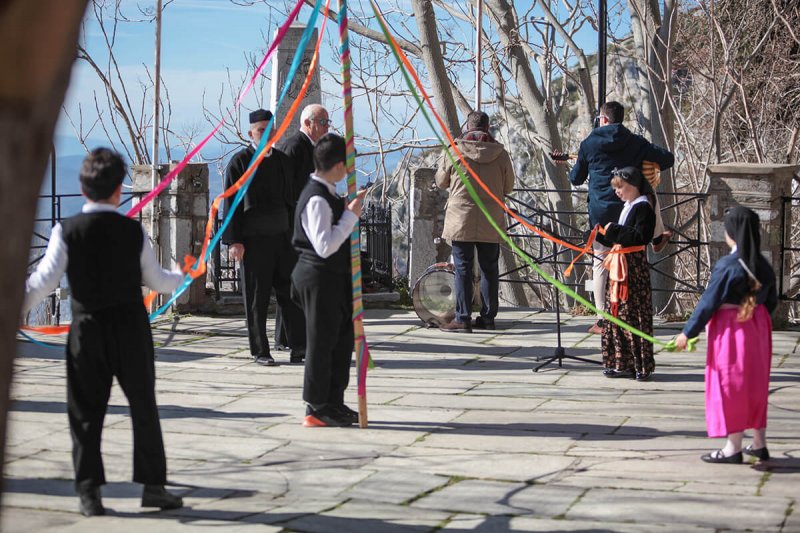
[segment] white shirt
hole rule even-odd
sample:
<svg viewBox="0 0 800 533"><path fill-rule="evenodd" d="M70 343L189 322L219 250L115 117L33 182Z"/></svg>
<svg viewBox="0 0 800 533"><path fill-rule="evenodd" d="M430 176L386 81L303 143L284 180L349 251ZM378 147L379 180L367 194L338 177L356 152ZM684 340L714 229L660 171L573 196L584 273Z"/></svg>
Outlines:
<svg viewBox="0 0 800 533"><path fill-rule="evenodd" d="M68 261L68 249L62 235L62 226L59 222L52 229L47 249L43 258L26 282L25 297L22 313L26 313L58 286L66 270ZM180 285L184 275L178 270L171 272L162 268L158 262L148 237L142 229L144 237L140 260L143 284L155 291L165 293L169 293L175 290ZM82 207L82 213L111 212L116 212L116 208L109 204L89 202Z"/></svg>
<svg viewBox="0 0 800 533"><path fill-rule="evenodd" d="M624 225L630 212L635 205L643 202L647 202L648 200L646 195L641 195L632 201L624 203L623 209L619 216L618 223L620 225Z"/></svg>
<svg viewBox="0 0 800 533"><path fill-rule="evenodd" d="M351 234L359 218L351 211L346 209L336 225L332 225L333 212L326 200L320 196L313 196L309 200L301 214L301 220L302 226L317 255L324 259L334 254ZM313 173L309 178L325 185L328 190L332 195L337 196L335 185L329 183Z"/></svg>

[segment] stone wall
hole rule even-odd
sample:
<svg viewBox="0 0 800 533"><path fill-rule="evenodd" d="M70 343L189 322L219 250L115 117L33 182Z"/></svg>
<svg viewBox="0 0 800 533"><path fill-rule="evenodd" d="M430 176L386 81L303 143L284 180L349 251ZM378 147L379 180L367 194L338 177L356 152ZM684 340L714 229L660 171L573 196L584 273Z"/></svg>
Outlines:
<svg viewBox="0 0 800 533"><path fill-rule="evenodd" d="M162 266L171 270L178 264L182 265L185 255L199 256L204 238L209 211L209 172L207 164L192 163L187 165L160 195L144 207L141 213L141 221L153 243L150 221L152 210L155 209L158 230L156 234L154 248ZM184 312L199 310L205 306L206 298L205 277L200 277L176 302L176 310ZM152 190L152 167L148 165L132 165L133 192L138 195L144 195ZM159 165L159 181L177 164ZM160 296L159 301L166 301L164 296Z"/></svg>
<svg viewBox="0 0 800 533"><path fill-rule="evenodd" d="M781 219L783 196L790 196L793 177L800 167L793 165L730 163L731 164L710 165L707 170L710 180L708 205L709 225L709 251L712 264L730 251L725 241L724 216L726 208L737 206L743 206L754 210L759 216L761 221L762 251L775 270L776 276L780 276L782 251L782 232L790 221ZM775 327L782 327L788 320L788 302L781 302L774 316ZM790 264L790 259L787 254L783 266L784 275L783 286L788 287Z"/></svg>
<svg viewBox="0 0 800 533"><path fill-rule="evenodd" d="M310 68L314 50L318 37L317 29L315 29L297 71L280 108L277 108L277 100L282 90L301 37L305 29L305 25L292 24L280 44L272 60L272 72L270 108L275 117L273 132L277 130L287 112L296 99ZM321 90L319 68L318 63L304 98L292 120L293 124L286 132L292 132L299 126L300 114L306 105L321 103Z"/></svg>

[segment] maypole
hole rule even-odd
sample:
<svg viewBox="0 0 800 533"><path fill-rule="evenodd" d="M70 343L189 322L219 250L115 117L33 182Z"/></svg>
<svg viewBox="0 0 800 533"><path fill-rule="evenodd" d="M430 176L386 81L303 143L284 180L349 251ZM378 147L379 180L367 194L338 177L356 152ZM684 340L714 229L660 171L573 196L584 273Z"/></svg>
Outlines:
<svg viewBox="0 0 800 533"><path fill-rule="evenodd" d="M351 267L353 286L353 319L357 374L357 385L359 420L359 427L367 428L366 375L369 359L369 352L364 331L363 318L362 285L360 251L360 230L358 220L351 235ZM357 190L355 166L355 157L351 79L351 61L348 32L347 5L347 0L338 0L338 19L340 38L340 48L345 126L347 184L348 188L348 200L352 201L357 195Z"/></svg>

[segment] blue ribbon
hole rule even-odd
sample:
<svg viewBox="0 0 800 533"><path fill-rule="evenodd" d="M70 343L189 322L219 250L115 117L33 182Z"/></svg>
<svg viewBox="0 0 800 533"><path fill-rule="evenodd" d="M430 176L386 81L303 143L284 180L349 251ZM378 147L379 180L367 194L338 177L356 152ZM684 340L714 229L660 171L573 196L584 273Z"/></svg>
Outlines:
<svg viewBox="0 0 800 533"><path fill-rule="evenodd" d="M316 0L313 10L303 34L300 40L281 93L276 105L276 112L281 106L298 70L316 26L316 20L320 10L322 0ZM196 270L201 262L208 263L212 252L218 244L234 213L244 197L255 175L254 171L235 195L230 208L217 231L209 242L205 256L199 259L194 268ZM181 284L166 303L149 315L149 320L153 320L165 312L189 287L194 280L190 275L186 274ZM273 115L270 119L260 142L251 159L248 169L253 166L258 156L265 147L274 124L275 116Z"/></svg>

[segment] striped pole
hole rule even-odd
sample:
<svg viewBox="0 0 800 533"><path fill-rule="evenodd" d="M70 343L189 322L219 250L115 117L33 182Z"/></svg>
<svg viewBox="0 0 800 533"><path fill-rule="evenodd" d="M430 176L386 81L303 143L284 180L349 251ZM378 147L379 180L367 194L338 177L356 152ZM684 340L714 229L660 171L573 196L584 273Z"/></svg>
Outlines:
<svg viewBox="0 0 800 533"><path fill-rule="evenodd" d="M360 428L366 428L368 424L366 394L366 376L369 359L369 352L363 325L362 281L361 274L360 241L360 230L358 220L351 235L351 258L353 290L353 319L357 374L357 383L359 422ZM345 126L347 184L348 188L348 200L352 201L356 196L357 192L355 165L355 156L351 77L351 59L348 33L347 0L338 0L338 19L340 38L340 48Z"/></svg>

